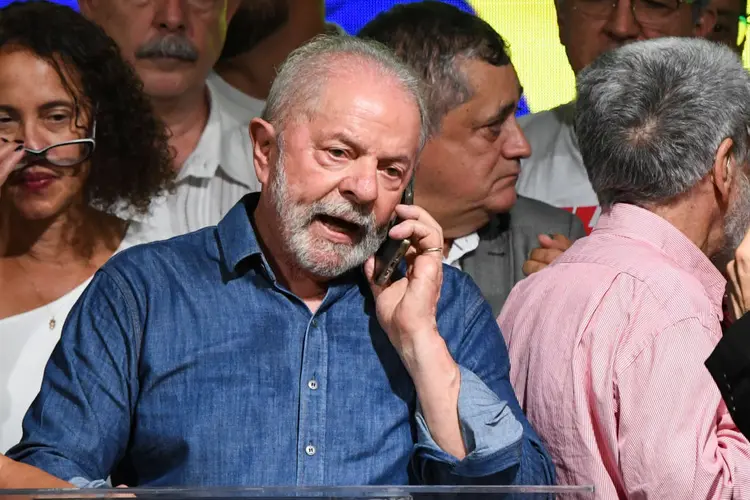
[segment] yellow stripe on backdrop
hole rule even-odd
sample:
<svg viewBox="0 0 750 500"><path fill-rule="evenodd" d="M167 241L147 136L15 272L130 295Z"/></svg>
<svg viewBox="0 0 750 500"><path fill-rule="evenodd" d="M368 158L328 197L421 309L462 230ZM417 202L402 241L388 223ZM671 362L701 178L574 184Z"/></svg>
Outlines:
<svg viewBox="0 0 750 500"><path fill-rule="evenodd" d="M512 59L524 89L529 108L533 112L545 110L569 101L574 97L575 82L573 73L568 64L564 48L559 41L554 0L470 0L469 2L479 16L486 20L510 45ZM750 68L750 44L746 42L743 54L743 60L746 67Z"/></svg>

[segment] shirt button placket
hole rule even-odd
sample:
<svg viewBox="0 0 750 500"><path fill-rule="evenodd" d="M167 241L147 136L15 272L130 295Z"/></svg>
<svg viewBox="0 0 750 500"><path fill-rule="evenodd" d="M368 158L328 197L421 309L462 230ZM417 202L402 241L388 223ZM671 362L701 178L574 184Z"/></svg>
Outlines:
<svg viewBox="0 0 750 500"><path fill-rule="evenodd" d="M324 479L324 456L322 447L325 443L326 397L324 384L327 376L328 350L328 340L325 329L325 321L323 316L310 318L305 334L304 349L300 376L302 381L299 395L301 404L299 418L300 459L298 464L297 485L320 484Z"/></svg>

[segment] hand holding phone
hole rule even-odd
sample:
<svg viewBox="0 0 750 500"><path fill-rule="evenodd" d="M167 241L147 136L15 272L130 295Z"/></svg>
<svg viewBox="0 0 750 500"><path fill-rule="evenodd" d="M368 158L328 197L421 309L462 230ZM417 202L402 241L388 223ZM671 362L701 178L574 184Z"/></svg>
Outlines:
<svg viewBox="0 0 750 500"><path fill-rule="evenodd" d="M389 235L396 242L408 241L406 256L407 266L403 276L390 277L390 281L380 285L376 282L376 268L379 264L382 279L383 272L387 276L388 263L397 262L397 254L387 261L383 257L378 265L374 255L364 263L364 274L368 281L375 300L375 309L379 323L388 335L389 339L400 355L404 354L408 355L417 343L422 349L432 342L442 343L441 337L437 333L436 313L443 277L442 251L444 243L441 227L429 213L418 206L401 204L395 208L401 222L391 228Z"/></svg>

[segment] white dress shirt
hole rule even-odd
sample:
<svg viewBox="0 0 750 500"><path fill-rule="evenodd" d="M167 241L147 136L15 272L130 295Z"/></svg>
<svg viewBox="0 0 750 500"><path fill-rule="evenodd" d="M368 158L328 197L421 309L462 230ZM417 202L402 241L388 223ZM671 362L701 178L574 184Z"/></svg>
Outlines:
<svg viewBox="0 0 750 500"><path fill-rule="evenodd" d="M461 270L460 259L465 256L474 251L478 248L480 240L478 233L476 232L454 239L447 257L443 257L443 263Z"/></svg>
<svg viewBox="0 0 750 500"><path fill-rule="evenodd" d="M249 124L252 119L256 117L260 117L265 107L265 101L250 96L242 92L227 82L219 75L213 71L208 76L208 82L216 93L220 94L223 99L232 105L226 110L240 123L245 124Z"/></svg>
<svg viewBox="0 0 750 500"><path fill-rule="evenodd" d="M208 121L195 149L186 160L176 179L176 187L173 192L154 200L148 224L152 231L147 237L150 241L165 239L216 224L244 194L261 190L253 165L252 147L247 124L240 121L233 110L237 107L222 95L209 78L207 82L211 106Z"/></svg>

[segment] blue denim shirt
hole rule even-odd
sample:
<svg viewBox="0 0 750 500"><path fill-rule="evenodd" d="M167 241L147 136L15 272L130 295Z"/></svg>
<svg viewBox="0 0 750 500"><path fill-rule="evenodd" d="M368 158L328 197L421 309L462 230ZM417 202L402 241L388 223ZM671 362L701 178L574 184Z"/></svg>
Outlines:
<svg viewBox="0 0 750 500"><path fill-rule="evenodd" d="M489 307L470 278L446 265L438 312L437 325L461 371L458 415L469 454L461 461L438 448L418 410L414 385L376 317L372 295L360 269L332 281L322 304L315 314L275 279L257 241L251 221L258 195L248 195L216 226L166 241L134 247L117 255L101 268L68 317L61 339L48 365L41 391L24 420L24 439L7 455L67 480L92 481L112 475L113 483L146 486L260 486L394 484L551 484L554 468L540 440L523 415L510 384L507 349Z"/></svg>

